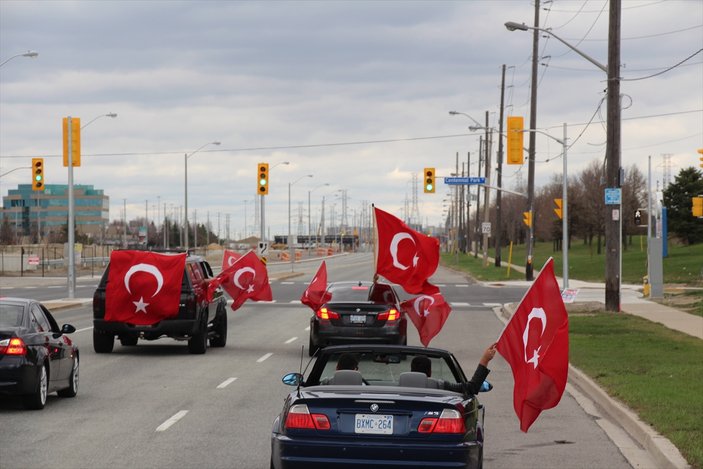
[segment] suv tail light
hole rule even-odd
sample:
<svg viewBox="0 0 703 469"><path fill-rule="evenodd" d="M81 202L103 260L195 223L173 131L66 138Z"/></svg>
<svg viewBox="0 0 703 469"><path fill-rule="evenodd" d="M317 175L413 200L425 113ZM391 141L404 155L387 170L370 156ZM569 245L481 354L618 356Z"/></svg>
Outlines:
<svg viewBox="0 0 703 469"><path fill-rule="evenodd" d="M328 310L326 307L323 307L316 311L316 315L318 318L327 320L332 319L339 319L339 314L333 311Z"/></svg>
<svg viewBox="0 0 703 469"><path fill-rule="evenodd" d="M386 311L378 314L377 317L378 320L394 321L400 318L400 313L395 309L391 309L388 311Z"/></svg>
<svg viewBox="0 0 703 469"><path fill-rule="evenodd" d="M286 418L285 425L286 430L294 428L301 429L306 429L329 430L331 426L328 417L324 414L310 414L306 404L296 404L291 407Z"/></svg>
<svg viewBox="0 0 703 469"><path fill-rule="evenodd" d="M431 417L423 418L418 427L418 432L423 433L445 433L462 434L466 431L464 419L459 411L451 409L444 409L439 418Z"/></svg>
<svg viewBox="0 0 703 469"><path fill-rule="evenodd" d="M9 339L0 340L0 354L9 355L16 355L21 356L26 355L27 351L27 347L22 339L17 337L7 338Z"/></svg>

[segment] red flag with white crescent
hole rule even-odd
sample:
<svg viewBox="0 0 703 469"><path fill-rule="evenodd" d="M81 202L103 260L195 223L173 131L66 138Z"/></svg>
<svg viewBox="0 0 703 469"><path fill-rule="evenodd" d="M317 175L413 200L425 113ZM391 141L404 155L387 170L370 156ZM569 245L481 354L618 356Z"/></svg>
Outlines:
<svg viewBox="0 0 703 469"><path fill-rule="evenodd" d="M236 310L248 299L255 301L272 301L272 292L269 282L267 270L265 265L252 250L238 259L231 266L224 270L208 283L208 296L220 285L232 298L233 302L231 306L232 310Z"/></svg>
<svg viewBox="0 0 703 469"><path fill-rule="evenodd" d="M234 250L224 249L223 255L222 266L222 270L225 270L233 265L242 255L242 254Z"/></svg>
<svg viewBox="0 0 703 469"><path fill-rule="evenodd" d="M439 243L437 239L423 234L412 229L399 219L392 215L374 207L378 237L376 274L383 276L388 280L399 284L409 293L430 295L440 292L438 288L428 282L429 277L433 275L439 265Z"/></svg>
<svg viewBox="0 0 703 469"><path fill-rule="evenodd" d="M325 261L322 261L320 266L316 274L300 298L302 303L310 307L313 311L317 311L322 305L328 302L331 297L326 291L327 289L327 270Z"/></svg>
<svg viewBox="0 0 703 469"><path fill-rule="evenodd" d="M179 310L181 287L184 273L186 254L164 254L147 251L119 250L111 253L106 291L105 310L105 320L123 322L138 325L151 325L159 322L165 318L176 316Z"/></svg>
<svg viewBox="0 0 703 469"><path fill-rule="evenodd" d="M423 295L404 301L401 306L417 329L419 333L421 342L426 348L432 339L440 332L452 309L439 292L431 295Z"/></svg>
<svg viewBox="0 0 703 469"><path fill-rule="evenodd" d="M568 337L568 317L553 269L553 259L549 258L520 303L517 309L498 340L497 349L510 365L514 376L514 409L520 421L521 431L526 432L542 411L557 406L564 391L568 375L569 346Z"/></svg>

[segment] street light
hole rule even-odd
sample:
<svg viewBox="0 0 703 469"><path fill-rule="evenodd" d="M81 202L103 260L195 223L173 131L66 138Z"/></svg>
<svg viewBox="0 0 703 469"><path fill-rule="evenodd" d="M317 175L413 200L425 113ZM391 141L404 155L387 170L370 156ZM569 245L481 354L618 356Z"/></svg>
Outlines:
<svg viewBox="0 0 703 469"><path fill-rule="evenodd" d="M81 130L85 128L97 120L103 117L117 118L117 114L115 113L106 113L108 114L103 114L96 117L91 120L82 126L81 125Z"/></svg>
<svg viewBox="0 0 703 469"><path fill-rule="evenodd" d="M291 187L297 183L301 180L307 177L312 178L313 174L310 174L302 176L293 182L288 184L288 236L287 241L289 249L289 253L291 266L291 272L294 268L294 256L292 239L291 218Z"/></svg>
<svg viewBox="0 0 703 469"><path fill-rule="evenodd" d="M312 189L308 191L308 245L310 248L311 242L312 231L311 224L311 193L315 190L321 187L330 186L329 182L323 184L319 185ZM308 250L309 252L309 247Z"/></svg>
<svg viewBox="0 0 703 469"><path fill-rule="evenodd" d="M10 57L1 63L0 62L0 67L4 65L11 60L18 57L24 57L35 58L38 56L38 52L30 50L27 52L15 55Z"/></svg>
<svg viewBox="0 0 703 469"><path fill-rule="evenodd" d="M186 153L184 156L184 160L185 188L184 192L185 198L185 205L184 228L184 244L186 252L188 251L189 242L188 237L189 234L188 229L188 168L187 164L188 158L192 156L204 148L209 145L218 145L218 146L222 143L218 141L215 141L204 144L190 154Z"/></svg>
<svg viewBox="0 0 703 469"><path fill-rule="evenodd" d="M620 79L619 75L620 63L620 39L621 1L610 2L609 21L608 62L606 66L570 44L549 30L537 27L532 27L514 22L505 23L506 28L511 31L519 30L523 31L532 30L550 35L607 74L607 102L606 175L608 186L618 193L618 197L614 204L606 204L605 223L606 253L605 291L605 306L607 311L620 311L621 264L622 238L621 231L622 217L621 194L620 188L621 132ZM536 86L536 80L533 72L533 90ZM530 163L533 164L533 156L530 154Z"/></svg>

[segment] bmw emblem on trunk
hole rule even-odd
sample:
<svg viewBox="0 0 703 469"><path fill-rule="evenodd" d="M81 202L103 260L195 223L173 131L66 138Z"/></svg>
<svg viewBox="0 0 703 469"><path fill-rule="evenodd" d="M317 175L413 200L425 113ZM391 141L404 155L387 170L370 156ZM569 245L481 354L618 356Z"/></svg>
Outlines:
<svg viewBox="0 0 703 469"><path fill-rule="evenodd" d="M356 311L357 313L360 312L360 308L356 308Z"/></svg>
<svg viewBox="0 0 703 469"><path fill-rule="evenodd" d="M372 405L371 403L370 410L374 413L378 411L379 407L378 404L374 403Z"/></svg>

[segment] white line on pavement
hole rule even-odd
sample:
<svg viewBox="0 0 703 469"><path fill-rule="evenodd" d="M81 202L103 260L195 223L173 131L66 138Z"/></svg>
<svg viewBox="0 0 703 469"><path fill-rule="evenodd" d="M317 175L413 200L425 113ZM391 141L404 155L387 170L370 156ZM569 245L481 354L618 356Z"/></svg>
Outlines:
<svg viewBox="0 0 703 469"><path fill-rule="evenodd" d="M500 303L483 303L484 306L491 307L502 306L502 304Z"/></svg>
<svg viewBox="0 0 703 469"><path fill-rule="evenodd" d="M288 303L293 304L302 304L300 300L292 300Z"/></svg>
<svg viewBox="0 0 703 469"><path fill-rule="evenodd" d="M465 302L451 302L450 304L453 306L469 306L469 303Z"/></svg>
<svg viewBox="0 0 703 469"><path fill-rule="evenodd" d="M155 429L156 432L161 432L165 431L169 428L176 423L189 412L186 410L181 410L175 414Z"/></svg>
<svg viewBox="0 0 703 469"><path fill-rule="evenodd" d="M81 332L93 329L93 326L89 326L91 327L82 328L75 331L75 333Z"/></svg>
<svg viewBox="0 0 703 469"><path fill-rule="evenodd" d="M286 344L288 344L298 339L297 337L293 337L284 342Z"/></svg>
<svg viewBox="0 0 703 469"><path fill-rule="evenodd" d="M33 286L25 286L24 289L35 289L39 287Z"/></svg>
<svg viewBox="0 0 703 469"><path fill-rule="evenodd" d="M280 283L283 285L294 285L295 283L296 282L284 281Z"/></svg>
<svg viewBox="0 0 703 469"><path fill-rule="evenodd" d="M231 377L221 383L215 388L219 389L223 389L233 382L237 380L237 377Z"/></svg>
<svg viewBox="0 0 703 469"><path fill-rule="evenodd" d="M467 287L470 285L466 284L459 284L455 285L455 287Z"/></svg>
<svg viewBox="0 0 703 469"><path fill-rule="evenodd" d="M310 330L310 326L308 326L303 330L305 331L309 331Z"/></svg>
<svg viewBox="0 0 703 469"><path fill-rule="evenodd" d="M53 289L64 288L61 286L49 286L46 288Z"/></svg>
<svg viewBox="0 0 703 469"><path fill-rule="evenodd" d="M257 360L257 363L260 363L271 357L274 354L272 353L268 353L264 355Z"/></svg>

